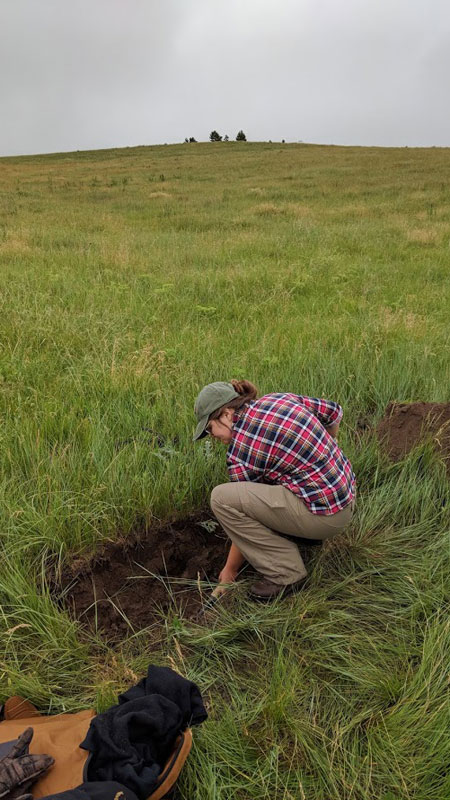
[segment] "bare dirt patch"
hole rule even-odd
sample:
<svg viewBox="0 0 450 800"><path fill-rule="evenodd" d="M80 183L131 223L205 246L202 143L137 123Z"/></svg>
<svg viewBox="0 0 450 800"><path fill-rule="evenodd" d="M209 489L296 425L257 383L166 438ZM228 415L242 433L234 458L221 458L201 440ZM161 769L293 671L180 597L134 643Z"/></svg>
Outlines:
<svg viewBox="0 0 450 800"><path fill-rule="evenodd" d="M77 559L65 569L57 584L52 582L54 594L70 613L89 629L96 629L112 640L116 640L154 625L159 631L162 616L172 617L181 615L186 620L193 619L208 599L210 587L199 582L215 583L225 562L229 547L229 539L220 527L206 512L192 515L186 519L151 530L145 534L115 542L109 542L89 559ZM295 538L307 567L312 562L318 543ZM256 575L249 564L244 573L247 579Z"/></svg>
<svg viewBox="0 0 450 800"><path fill-rule="evenodd" d="M417 402L413 403L390 403L386 409L385 415L377 427L377 435L390 459L394 461L399 461L419 443L431 439L437 451L443 459L450 477L450 403L436 403Z"/></svg>
<svg viewBox="0 0 450 800"><path fill-rule="evenodd" d="M228 549L228 539L218 527L213 530L210 524L211 518L204 515L186 519L149 532L145 535L106 545L89 560L76 560L64 571L57 588L58 593L64 592L64 602L73 616L90 627L94 627L115 638L143 629L161 620L160 610L167 613L181 608L184 618L192 618L200 608L201 596L197 581L215 581L225 562Z"/></svg>

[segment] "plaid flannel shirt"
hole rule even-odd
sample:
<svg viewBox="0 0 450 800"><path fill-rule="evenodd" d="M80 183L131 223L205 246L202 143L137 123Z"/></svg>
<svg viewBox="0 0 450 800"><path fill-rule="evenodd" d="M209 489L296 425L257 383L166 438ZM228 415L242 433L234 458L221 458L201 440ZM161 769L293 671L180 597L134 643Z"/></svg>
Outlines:
<svg viewBox="0 0 450 800"><path fill-rule="evenodd" d="M336 402L292 394L274 394L262 397L234 413L232 439L229 445L226 458L230 481L251 481L272 484L280 484L300 497L312 513L326 515L334 514L346 507L353 500L355 489L355 479L350 462L344 455L335 440L324 428L342 420L342 409Z"/></svg>

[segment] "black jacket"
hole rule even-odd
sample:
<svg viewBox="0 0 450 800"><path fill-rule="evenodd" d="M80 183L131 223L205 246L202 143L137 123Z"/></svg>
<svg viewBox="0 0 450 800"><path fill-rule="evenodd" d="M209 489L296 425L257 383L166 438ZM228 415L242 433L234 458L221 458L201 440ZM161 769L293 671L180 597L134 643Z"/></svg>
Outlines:
<svg viewBox="0 0 450 800"><path fill-rule="evenodd" d="M207 715L198 687L169 668L149 666L147 677L118 697L118 704L93 718L86 737L80 746L90 752L84 775L85 781L117 781L136 794L140 800L145 800L156 788L158 777L171 753L177 735L188 727L203 722Z"/></svg>

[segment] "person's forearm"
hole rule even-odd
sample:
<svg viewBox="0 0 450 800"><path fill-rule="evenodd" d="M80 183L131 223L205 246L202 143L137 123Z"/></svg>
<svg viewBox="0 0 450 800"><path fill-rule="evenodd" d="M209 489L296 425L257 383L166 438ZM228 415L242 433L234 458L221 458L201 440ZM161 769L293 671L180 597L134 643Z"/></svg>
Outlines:
<svg viewBox="0 0 450 800"><path fill-rule="evenodd" d="M219 585L212 591L212 597L218 597L226 591L226 585L234 582L242 565L245 561L245 558L237 546L232 543L228 555L227 560L224 567L219 574Z"/></svg>
<svg viewBox="0 0 450 800"><path fill-rule="evenodd" d="M232 543L230 549L224 569L228 572L237 574L239 570L242 566L246 559L236 545Z"/></svg>

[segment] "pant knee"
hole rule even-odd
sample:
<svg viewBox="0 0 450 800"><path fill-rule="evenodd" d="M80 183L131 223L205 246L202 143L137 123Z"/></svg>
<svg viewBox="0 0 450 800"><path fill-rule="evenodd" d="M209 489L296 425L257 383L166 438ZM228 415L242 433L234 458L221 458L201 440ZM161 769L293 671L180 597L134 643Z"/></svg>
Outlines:
<svg viewBox="0 0 450 800"><path fill-rule="evenodd" d="M239 503L238 496L238 490L236 484L230 483L222 484L217 486L212 490L210 498L210 505L213 512L216 513L224 505L231 507L238 507Z"/></svg>

